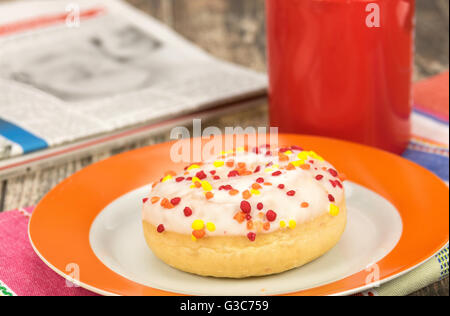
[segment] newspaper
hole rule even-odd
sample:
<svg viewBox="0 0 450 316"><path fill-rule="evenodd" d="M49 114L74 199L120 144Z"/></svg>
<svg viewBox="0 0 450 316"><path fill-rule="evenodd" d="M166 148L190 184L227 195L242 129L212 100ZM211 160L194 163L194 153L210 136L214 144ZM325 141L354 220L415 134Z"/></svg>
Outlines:
<svg viewBox="0 0 450 316"><path fill-rule="evenodd" d="M267 86L267 80L265 75L214 58L190 43L159 22L119 0L54 1L27 1L11 2L0 5L0 159L7 158L61 145L137 125L160 121L198 111L224 103L264 94Z"/></svg>

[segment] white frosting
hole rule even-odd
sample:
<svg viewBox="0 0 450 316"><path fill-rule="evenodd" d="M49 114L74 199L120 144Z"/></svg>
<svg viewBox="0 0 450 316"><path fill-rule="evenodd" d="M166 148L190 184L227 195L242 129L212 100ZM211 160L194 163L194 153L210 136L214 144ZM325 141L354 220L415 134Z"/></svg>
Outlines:
<svg viewBox="0 0 450 316"><path fill-rule="evenodd" d="M214 223L216 230L212 232L205 229L206 236L241 235L246 235L250 232L261 233L269 233L280 229L280 222L284 221L287 225L292 219L298 225L329 212L330 204L339 205L344 198L344 190L338 185L333 186L330 180L342 183L333 171L333 166L314 154L308 157L305 163L310 165L310 169L306 170L298 167L293 170L287 170L286 166L292 162L298 161L299 150L291 150L292 154L288 155L290 161L279 161L279 155L269 156L261 154L242 152L218 160L226 162L232 159L235 163L235 167L230 168L226 165L216 168L212 162L208 162L195 169L185 172L166 181L157 184L151 191L143 209L143 219L155 226L164 225L165 230L190 235L193 231L192 225L195 220L201 220L205 223ZM253 229L248 229L246 220L240 224L234 217L237 213L241 212L240 205L244 199L242 192L251 188L258 178L264 178L265 182L271 182L270 186L261 183L260 195L253 194L247 201L251 204L251 214L254 225ZM184 180L176 183L176 177L194 177L202 169L208 177L203 180L211 184L214 197L208 200L205 196L206 191L202 188L192 188L193 181ZM257 231L256 225L257 220L264 224L268 221L266 217L260 218L259 212L265 213L272 209L277 215L276 220L270 223L270 229ZM181 198L181 202L171 210L161 206L161 200L152 205L151 197L166 198L170 200L177 197ZM229 172L236 168L238 162L245 162L247 169L253 174L233 177L228 177ZM227 190L219 190L220 186L230 185L240 193L232 197ZM193 214L187 218L184 213L185 206L193 210ZM220 180L214 180L209 171L215 171ZM287 192L292 190L296 191L294 196L288 196ZM271 175L277 171L283 172L279 177ZM258 203L262 203L264 207L261 211L257 209ZM253 173L259 165L261 169L258 173ZM284 190L279 188L279 184L285 184ZM317 180L316 175L322 175L323 179ZM308 207L301 206L304 202L308 203ZM266 167L271 162L276 166ZM330 193L335 201L330 200Z"/></svg>

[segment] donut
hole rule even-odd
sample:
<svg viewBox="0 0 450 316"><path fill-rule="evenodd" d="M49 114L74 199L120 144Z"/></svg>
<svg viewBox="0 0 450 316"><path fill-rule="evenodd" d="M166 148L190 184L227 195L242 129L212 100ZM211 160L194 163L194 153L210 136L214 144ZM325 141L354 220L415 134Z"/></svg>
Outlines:
<svg viewBox="0 0 450 316"><path fill-rule="evenodd" d="M177 269L197 275L227 278L240 278L269 275L279 273L302 266L323 255L336 245L344 231L347 219L344 186L345 176L315 152L304 150L297 146L274 149L264 146L251 150L245 147L222 153L217 159L189 165L180 173L169 171L158 181L153 184L150 193L143 201L143 228L146 242L155 255L165 263Z"/></svg>

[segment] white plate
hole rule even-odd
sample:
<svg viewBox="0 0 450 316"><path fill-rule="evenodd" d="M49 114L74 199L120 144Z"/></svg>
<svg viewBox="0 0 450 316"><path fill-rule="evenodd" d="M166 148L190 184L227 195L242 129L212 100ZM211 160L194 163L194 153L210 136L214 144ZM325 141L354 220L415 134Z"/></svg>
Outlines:
<svg viewBox="0 0 450 316"><path fill-rule="evenodd" d="M138 189L119 198L104 209L92 224L90 232L90 244L95 254L105 265L116 273L135 282L157 289L190 295L247 296L284 294L312 288L339 280L370 267L368 274L373 272L373 265L393 250L401 237L403 227L401 218L395 207L381 196L361 186L347 181L346 187L348 214L348 225L342 238L336 247L320 258L302 267L277 275L237 280L200 277L173 269L155 257L146 244L143 233L141 218L141 201L148 191L149 187Z"/></svg>

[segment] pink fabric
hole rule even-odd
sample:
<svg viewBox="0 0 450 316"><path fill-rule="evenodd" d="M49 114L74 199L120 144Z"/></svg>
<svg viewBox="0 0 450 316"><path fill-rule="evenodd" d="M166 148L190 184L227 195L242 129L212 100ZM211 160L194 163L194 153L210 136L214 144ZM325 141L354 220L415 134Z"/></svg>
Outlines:
<svg viewBox="0 0 450 316"><path fill-rule="evenodd" d="M66 285L66 280L54 272L44 264L34 252L30 244L28 237L28 223L30 214L34 208L29 208L22 211L18 210L0 213L0 280L16 294L20 296L92 296L96 294L78 287L70 287Z"/></svg>

